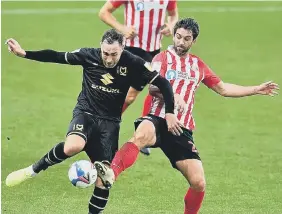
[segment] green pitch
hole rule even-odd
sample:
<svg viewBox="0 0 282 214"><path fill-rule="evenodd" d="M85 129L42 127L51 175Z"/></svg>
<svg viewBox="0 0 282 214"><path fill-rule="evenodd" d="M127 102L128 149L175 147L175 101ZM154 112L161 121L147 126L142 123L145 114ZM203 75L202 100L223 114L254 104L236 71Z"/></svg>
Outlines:
<svg viewBox="0 0 282 214"><path fill-rule="evenodd" d="M87 159L86 155L82 154L42 173L35 179L13 188L6 188L4 179L12 171L29 165L46 153L56 143L63 140L81 87L81 67L39 63L17 58L8 53L4 40L10 37L17 39L24 48L33 50L49 48L68 51L87 46L97 47L102 33L108 27L98 20L97 13L90 13L101 6L102 2L2 2L2 68L2 188L2 213L9 214L67 214L87 213L87 208L92 189L81 190L72 187L67 177L68 166L77 159ZM204 164L207 182L206 197L200 214L282 214L281 188L282 164L281 158L282 150L282 101L281 97L252 97L241 99L227 99L220 97L202 85L197 93L194 114L197 125L195 140ZM239 2L210 2L206 3L180 2L180 17L193 16L199 21L201 30L198 42L192 52L200 56L223 80L240 84L257 84L269 80L274 80L281 85L282 51L282 2L264 2L249 3ZM179 214L183 213L183 198L188 186L184 178L175 170L171 168L169 162L159 149L154 149L151 156L147 157L140 155L135 166L122 175L113 188L105 214ZM143 99L146 93L146 89L136 103L124 114L120 135L120 145L133 134L133 122L140 114ZM163 43L164 49L170 43L170 39L165 39ZM67 11L79 8L83 10L72 14ZM123 17L122 13L118 13L119 19Z"/></svg>

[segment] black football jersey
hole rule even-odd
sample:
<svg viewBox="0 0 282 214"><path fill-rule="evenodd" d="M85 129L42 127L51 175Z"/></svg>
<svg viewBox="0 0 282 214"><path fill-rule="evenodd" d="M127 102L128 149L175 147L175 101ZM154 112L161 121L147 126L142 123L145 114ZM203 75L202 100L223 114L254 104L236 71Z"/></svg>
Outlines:
<svg viewBox="0 0 282 214"><path fill-rule="evenodd" d="M82 89L78 97L76 106L73 112L80 111L87 112L99 117L112 120L120 120L121 116L122 107L124 103L128 90L130 86L140 91L144 88L145 85L155 78L158 73L152 70L149 64L139 57L134 55L127 51L123 51L119 61L116 66L112 68L108 68L104 66L101 55L101 48L82 48L71 52L66 52L65 57L66 62L73 65L81 65L83 68L83 74Z"/></svg>

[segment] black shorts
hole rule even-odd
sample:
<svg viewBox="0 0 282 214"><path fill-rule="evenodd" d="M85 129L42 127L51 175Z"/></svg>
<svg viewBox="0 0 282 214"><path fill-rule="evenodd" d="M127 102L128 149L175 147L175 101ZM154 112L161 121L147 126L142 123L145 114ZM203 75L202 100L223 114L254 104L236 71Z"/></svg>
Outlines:
<svg viewBox="0 0 282 214"><path fill-rule="evenodd" d="M133 54L138 56L142 58L143 59L148 62L152 62L152 60L156 54L160 53L160 49L158 50L156 50L152 52L148 52L142 49L143 48L130 47L126 46L125 49L126 50Z"/></svg>
<svg viewBox="0 0 282 214"><path fill-rule="evenodd" d="M176 162L181 160L190 159L196 159L201 160L198 152L195 146L193 138L193 134L190 130L183 128L183 132L180 136L176 136L169 132L167 126L166 120L160 117L159 117L153 115L149 115L139 118L135 121L135 130L143 120L149 120L154 124L156 132L156 142L153 148L157 147L161 148L170 161L173 167L176 168Z"/></svg>
<svg viewBox="0 0 282 214"><path fill-rule="evenodd" d="M119 136L120 122L116 121L106 120L107 119L98 118L90 114L83 112L74 114L72 121L71 120L67 134L67 136L74 134L80 136L86 141L86 145L84 149L88 156L92 162L106 160L111 162L114 156L118 149L118 140Z"/></svg>

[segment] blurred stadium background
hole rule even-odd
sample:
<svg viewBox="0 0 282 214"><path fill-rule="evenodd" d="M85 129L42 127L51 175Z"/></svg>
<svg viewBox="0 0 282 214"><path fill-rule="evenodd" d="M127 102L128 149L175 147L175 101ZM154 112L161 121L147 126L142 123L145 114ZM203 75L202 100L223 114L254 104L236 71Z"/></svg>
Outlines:
<svg viewBox="0 0 282 214"><path fill-rule="evenodd" d="M6 39L10 37L17 39L24 49L35 50L48 48L57 50L70 51L82 47L98 47L101 35L108 27L98 19L97 12L104 2L2 2L1 16L2 20L2 64L2 166L2 213L11 214L40 214L44 213L61 214L87 213L88 201L93 189L80 190L73 187L68 180L67 173L70 164L77 159L86 159L86 155L82 154L41 174L35 179L13 188L6 188L4 179L11 171L27 166L39 158L52 146L64 138L81 85L81 67L38 63L14 57L8 53L7 48L3 45ZM197 125L195 140L204 164L207 181L206 197L200 214L282 214L281 188L282 164L281 156L282 150L282 97L250 97L242 99L228 99L222 98L202 86L197 93L194 114ZM201 30L197 45L191 51L200 56L224 81L247 85L259 84L264 81L274 80L282 85L281 69L282 65L282 2L181 2L179 4L180 17L192 16L199 21ZM183 198L188 186L185 180L178 172L171 168L169 162L159 149L154 149L149 157L140 156L135 166L122 175L112 190L109 202L104 214L121 214L133 213L138 214L183 214ZM124 115L120 135L120 145L133 134L133 122L140 114L146 89L138 100ZM164 39L163 49L171 43L171 39ZM117 11L119 18L123 18L123 11Z"/></svg>

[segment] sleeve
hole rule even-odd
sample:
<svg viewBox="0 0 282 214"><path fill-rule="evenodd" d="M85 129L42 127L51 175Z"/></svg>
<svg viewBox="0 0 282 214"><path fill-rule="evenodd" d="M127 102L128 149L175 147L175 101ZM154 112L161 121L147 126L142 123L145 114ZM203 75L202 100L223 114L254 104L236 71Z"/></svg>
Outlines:
<svg viewBox="0 0 282 214"><path fill-rule="evenodd" d="M80 48L82 49L78 49L71 52L66 52L65 55L65 60L68 64L75 65L84 65L89 57L90 55L90 50L87 48Z"/></svg>
<svg viewBox="0 0 282 214"><path fill-rule="evenodd" d="M114 6L112 7L118 8L123 4L127 3L126 2L126 0L108 0L108 2L109 2Z"/></svg>
<svg viewBox="0 0 282 214"><path fill-rule="evenodd" d="M167 7L167 10L170 11L176 9L177 5L177 1L175 0L169 0Z"/></svg>
<svg viewBox="0 0 282 214"><path fill-rule="evenodd" d="M137 56L133 55L132 62L132 70L134 71L132 75L132 79L131 84L132 87L139 91L142 91L145 86L150 83L158 76L158 72L156 71L152 68L150 63Z"/></svg>
<svg viewBox="0 0 282 214"><path fill-rule="evenodd" d="M153 58L152 63L152 69L156 71L162 76L164 77L165 76L166 68L166 58L164 52L162 52L158 54Z"/></svg>
<svg viewBox="0 0 282 214"><path fill-rule="evenodd" d="M202 81L207 87L211 88L219 83L222 80L206 65L203 61L202 64L203 62L204 75L204 79Z"/></svg>

